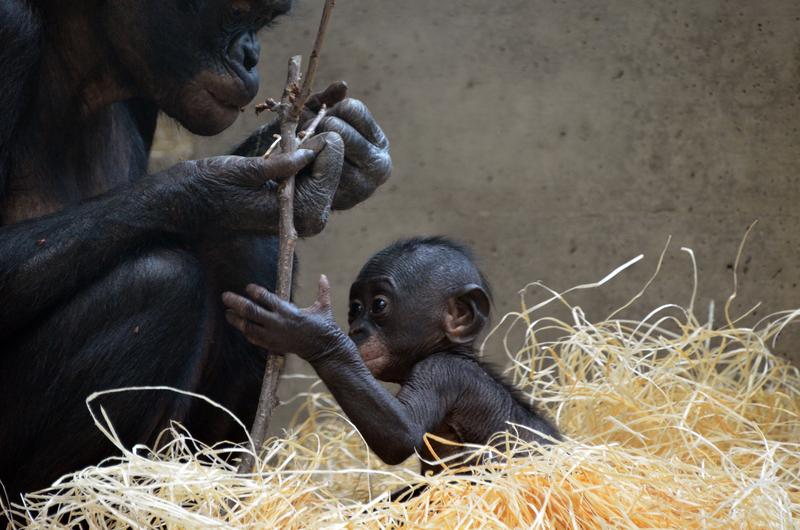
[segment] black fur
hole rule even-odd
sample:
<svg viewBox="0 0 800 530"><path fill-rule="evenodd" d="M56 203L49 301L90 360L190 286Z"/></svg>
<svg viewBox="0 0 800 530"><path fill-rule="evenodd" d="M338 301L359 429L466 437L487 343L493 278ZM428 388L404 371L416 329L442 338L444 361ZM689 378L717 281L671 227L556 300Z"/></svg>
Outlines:
<svg viewBox="0 0 800 530"><path fill-rule="evenodd" d="M273 287L276 279L277 238L242 234L188 240L165 227L164 218L155 218L142 207L141 192L131 187L144 176L159 109L151 100L140 98L110 104L87 118L69 99L68 74L42 63L46 46L50 64L68 50L52 49L58 34L58 3L9 0L0 3L0 254L0 479L10 498L48 485L62 474L99 461L116 452L92 424L83 400L94 391L124 386L168 385L203 393L234 410L245 423L253 418L264 367L264 354L225 326L218 298L223 289L240 289L252 280ZM125 443L151 443L170 420L182 421L200 438L210 442L245 437L231 420L204 404L168 393L123 394L100 400ZM35 197L34 202L18 202L20 196Z"/></svg>
<svg viewBox="0 0 800 530"><path fill-rule="evenodd" d="M9 159L10 155L9 142L17 127L22 116L29 111L31 87L35 80L40 51L41 25L27 4L19 0L6 0L0 4L0 64L2 71L0 78L0 106L2 117L0 121L0 199L3 192L7 173L9 169Z"/></svg>
<svg viewBox="0 0 800 530"><path fill-rule="evenodd" d="M541 411L535 405L531 397L513 384L508 377L504 375L500 367L493 363L479 359L475 360L482 369L500 385L508 395L512 397L514 401L533 415L544 417Z"/></svg>
<svg viewBox="0 0 800 530"><path fill-rule="evenodd" d="M477 261L475 255L469 247L451 238L445 236L438 235L434 236L419 236L397 240L373 256L369 261L382 261L396 259L400 256L410 254L419 249L425 247L447 250L460 254L463 258L463 260L475 266L482 287L491 300L493 300L493 295L490 284L484 273L475 265Z"/></svg>
<svg viewBox="0 0 800 530"><path fill-rule="evenodd" d="M83 400L92 392L116 387L166 385L201 393L232 410L247 425L254 419L266 354L225 323L221 292L242 291L249 282L273 288L276 280L278 207L274 181L296 173L295 224L301 237L320 233L331 209L347 209L368 198L391 174L389 143L367 107L359 101L331 96L328 115L301 152L264 161L252 151L272 139L267 126L246 140L236 154L180 163L154 176L146 173L158 112L166 113L194 134L213 135L228 127L255 95L258 83L256 31L289 8L292 0L171 0L115 1L5 0L0 3L0 479L10 497L47 486L60 475L98 462L116 452L92 424ZM125 444L154 443L156 434L172 420L182 422L198 438L208 443L245 440L245 434L225 415L203 403L160 391L113 395L101 400Z"/></svg>
<svg viewBox="0 0 800 530"><path fill-rule="evenodd" d="M310 362L373 451L387 464L398 464L417 451L428 460L433 458L423 440L426 432L451 441L468 444L484 444L513 424L529 428L517 432L521 439L546 444L559 437L558 430L538 413L529 400L489 365L476 359L474 344L486 322L489 310L485 277L476 266L471 251L443 237L404 239L375 254L368 260L350 289L349 335L345 335L333 319L324 283L321 298L310 309L298 310L255 287L248 290L249 299L227 292L224 300L230 311L229 319L253 343L267 348L288 349ZM435 456L447 457L463 451L434 441ZM377 380L399 383L399 393L390 394ZM422 470L438 471L440 467L422 462Z"/></svg>

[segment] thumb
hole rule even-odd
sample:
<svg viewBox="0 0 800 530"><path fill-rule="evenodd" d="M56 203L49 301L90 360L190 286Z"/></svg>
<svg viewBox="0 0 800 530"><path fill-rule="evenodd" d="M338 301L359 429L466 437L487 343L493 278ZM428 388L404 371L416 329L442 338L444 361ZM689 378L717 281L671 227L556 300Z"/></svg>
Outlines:
<svg viewBox="0 0 800 530"><path fill-rule="evenodd" d="M329 308L331 305L330 289L330 285L327 276L323 274L320 277L318 289L318 293L317 302L321 308Z"/></svg>
<svg viewBox="0 0 800 530"><path fill-rule="evenodd" d="M260 157L240 158L240 166L249 182L255 185L260 185L269 180L281 181L295 175L317 157L315 151L307 149L300 149L292 153L285 153L273 156L265 160Z"/></svg>
<svg viewBox="0 0 800 530"><path fill-rule="evenodd" d="M347 97L348 87L347 83L343 81L339 81L333 83L327 87L324 91L311 95L308 99L305 106L313 112L318 112L323 104L329 108L332 107Z"/></svg>
<svg viewBox="0 0 800 530"><path fill-rule="evenodd" d="M271 158L264 161L265 167L265 171L276 180L282 180L295 175L302 169L315 159L317 153L308 149L299 149L292 153L284 153ZM258 158L255 160L264 160Z"/></svg>

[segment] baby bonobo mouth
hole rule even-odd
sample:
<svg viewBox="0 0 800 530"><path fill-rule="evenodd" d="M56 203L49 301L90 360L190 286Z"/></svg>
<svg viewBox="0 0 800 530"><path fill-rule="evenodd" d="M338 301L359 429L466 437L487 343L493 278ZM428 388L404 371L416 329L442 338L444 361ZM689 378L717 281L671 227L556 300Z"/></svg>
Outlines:
<svg viewBox="0 0 800 530"><path fill-rule="evenodd" d="M389 361L389 353L386 347L376 335L371 335L366 339L357 343L359 353L366 366L375 377L379 377L383 369L385 369Z"/></svg>
<svg viewBox="0 0 800 530"><path fill-rule="evenodd" d="M335 340L332 347L323 349L332 335L341 337L341 330L334 320L327 278L321 278L318 301L308 309L299 309L267 293L258 308L237 310L237 304L228 305L240 319L252 320L253 326L241 324L240 329L260 329L256 344L269 350L292 351L310 362L371 449L387 464L398 465L417 452L422 458L422 471L439 472L440 464L434 461L450 450L443 447L428 452L424 436L429 432L446 440L449 446L483 446L514 425L522 428L511 430L524 442L544 445L560 438L557 430L503 379L478 359L474 345L488 322L491 302L488 285L468 249L442 237L401 240L374 255L364 266L350 289L348 318L351 340ZM377 381L397 382L401 387L395 395Z"/></svg>

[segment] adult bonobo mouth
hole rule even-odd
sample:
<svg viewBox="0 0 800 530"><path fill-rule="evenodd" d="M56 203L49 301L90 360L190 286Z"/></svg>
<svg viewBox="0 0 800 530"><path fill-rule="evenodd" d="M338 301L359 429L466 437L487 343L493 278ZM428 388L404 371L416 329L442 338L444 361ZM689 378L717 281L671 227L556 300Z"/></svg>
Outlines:
<svg viewBox="0 0 800 530"><path fill-rule="evenodd" d="M180 91L179 100L173 103L180 122L196 134L207 135L217 134L228 127L236 120L240 109L250 103L256 96L259 86L259 74L257 68L261 49L257 32L276 18L288 12L292 2L288 0L208 0L197 4L198 10L194 18L197 25L196 34L191 37L197 40L198 54L191 58L187 57L186 63L196 67Z"/></svg>
<svg viewBox="0 0 800 530"><path fill-rule="evenodd" d="M213 135L225 129L235 121L241 108L251 102L257 93L259 85L259 75L256 67L259 59L260 45L254 32L244 32L236 37L226 51L223 67L200 71L183 88L181 96L187 109L191 109L191 113L183 118L184 124L195 133L203 135Z"/></svg>
<svg viewBox="0 0 800 530"><path fill-rule="evenodd" d="M289 10L292 4L291 0L117 0L102 3L100 18L109 37L109 53L126 84L126 90L134 97L150 100L192 132L203 135L216 135L234 122L240 108L252 101L258 91L259 77L256 67L259 59L260 47L256 33Z"/></svg>

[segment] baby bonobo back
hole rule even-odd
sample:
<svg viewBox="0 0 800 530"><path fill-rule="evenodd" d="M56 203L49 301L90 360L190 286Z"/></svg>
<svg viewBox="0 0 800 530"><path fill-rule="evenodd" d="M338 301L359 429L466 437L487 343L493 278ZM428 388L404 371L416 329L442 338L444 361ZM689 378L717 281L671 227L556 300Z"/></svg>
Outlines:
<svg viewBox="0 0 800 530"><path fill-rule="evenodd" d="M478 360L472 352L464 351L435 353L415 365L407 382L402 385L397 397L401 402L419 399L428 394L419 390L424 387L434 387L444 409L442 422L429 432L439 437L461 444L472 444L483 445L489 442L496 433L511 432L520 440L548 444L560 437L557 429L541 416L517 389L512 386L489 365ZM426 460L441 459L465 451L463 447L432 442L431 446L436 454L428 454L427 447L421 448L422 455ZM421 470L438 472L440 467L427 464L423 461ZM510 447L498 446L500 453L508 454ZM504 444L502 437L495 437L495 445ZM412 409L420 404L409 404Z"/></svg>

